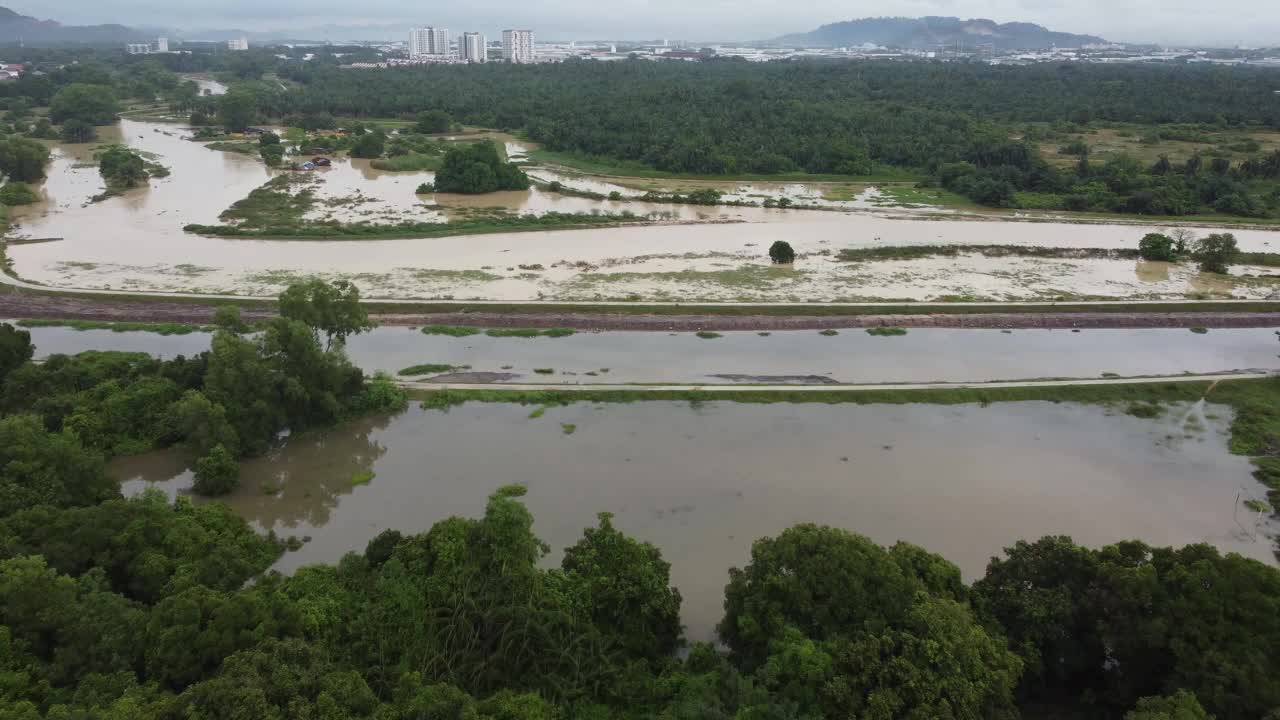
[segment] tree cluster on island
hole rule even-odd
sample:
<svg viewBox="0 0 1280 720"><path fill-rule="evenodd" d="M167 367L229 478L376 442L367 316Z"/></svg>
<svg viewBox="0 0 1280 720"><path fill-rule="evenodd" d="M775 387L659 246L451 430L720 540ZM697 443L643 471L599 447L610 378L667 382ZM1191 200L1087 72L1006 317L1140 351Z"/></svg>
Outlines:
<svg viewBox="0 0 1280 720"><path fill-rule="evenodd" d="M448 150L445 154L441 169L435 174L434 191L445 193L479 194L505 190L527 190L530 186L529 178L519 167L502 159L495 144L489 140L461 144Z"/></svg>
<svg viewBox="0 0 1280 720"><path fill-rule="evenodd" d="M1233 233L1214 233L1198 240L1192 232L1185 229L1177 229L1170 234L1158 233L1148 233L1139 242L1139 256L1146 261L1176 262L1186 259L1194 260L1202 271L1224 274L1228 272L1229 266L1239 254L1238 243Z"/></svg>

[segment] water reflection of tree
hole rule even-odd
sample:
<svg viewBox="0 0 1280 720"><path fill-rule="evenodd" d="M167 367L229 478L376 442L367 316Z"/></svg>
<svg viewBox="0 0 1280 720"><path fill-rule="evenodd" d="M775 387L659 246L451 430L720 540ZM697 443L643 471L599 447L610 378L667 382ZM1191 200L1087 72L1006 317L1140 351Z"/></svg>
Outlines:
<svg viewBox="0 0 1280 720"><path fill-rule="evenodd" d="M376 433L385 429L396 416L389 415L349 423L333 429L292 438L265 457L245 463L242 472L242 486L236 507L248 520L256 522L264 528L289 529L302 525L319 527L328 523L331 511L338 506L341 497L354 491L353 479L361 473L372 472L373 466L388 450L373 438Z"/></svg>

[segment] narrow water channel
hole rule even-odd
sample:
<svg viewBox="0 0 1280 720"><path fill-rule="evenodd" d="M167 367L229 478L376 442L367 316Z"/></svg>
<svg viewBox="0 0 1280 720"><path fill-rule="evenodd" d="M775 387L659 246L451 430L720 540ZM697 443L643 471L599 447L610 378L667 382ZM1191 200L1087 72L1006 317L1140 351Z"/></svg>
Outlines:
<svg viewBox="0 0 1280 720"><path fill-rule="evenodd" d="M800 522L826 523L860 532L884 544L906 539L956 561L968 579L981 575L990 556L1019 539L1062 533L1093 546L1136 537L1158 546L1203 542L1272 563L1272 542L1252 524L1254 516L1236 505L1239 492L1262 494L1247 459L1227 453L1228 408L1178 406L1156 420L1134 418L1104 407L1035 402L958 406L752 405L649 402L627 405L574 404L530 419L530 408L504 404L469 404L443 412L413 408L399 415L294 438L269 455L244 463L241 489L226 502L261 529L311 538L300 551L286 553L276 567L287 573L306 563L334 562L387 528L419 533L447 516L480 514L487 495L502 484L526 483L536 533L554 548L550 563L603 511L613 512L618 528L658 546L672 566L672 581L684 593L684 620L693 639L708 639L719 616L728 567L744 564L752 541ZM119 460L112 466L130 494L153 486L176 495L192 482L182 455L166 452ZM367 486L352 483L363 472L375 473Z"/></svg>
<svg viewBox="0 0 1280 720"><path fill-rule="evenodd" d="M350 339L347 353L363 369L393 373L416 364L442 364L469 368L470 372L510 374L512 383L662 383L711 384L970 382L1048 378L1097 378L1109 373L1120 376L1199 374L1251 369L1280 370L1280 343L1270 329L1215 329L1201 335L1182 329L1101 330L1012 330L913 329L902 337L874 337L857 328L828 337L813 331L781 331L762 336L753 332L728 332L715 339L702 339L691 333L631 332L582 332L565 338L510 338L429 336L410 328L384 327ZM105 330L77 331L66 328L32 328L38 356L95 349L135 351L168 357L195 354L209 348L209 335L161 336L149 333L116 333Z"/></svg>

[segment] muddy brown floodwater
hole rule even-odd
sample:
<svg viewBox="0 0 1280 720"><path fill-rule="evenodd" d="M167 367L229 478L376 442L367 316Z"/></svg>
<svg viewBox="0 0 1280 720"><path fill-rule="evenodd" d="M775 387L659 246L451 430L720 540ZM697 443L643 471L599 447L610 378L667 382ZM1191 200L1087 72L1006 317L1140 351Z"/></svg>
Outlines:
<svg viewBox="0 0 1280 720"><path fill-rule="evenodd" d="M1145 299L1223 296L1263 299L1278 289L1275 277L1217 277L1196 272L1190 265L1165 266L1116 260L962 256L868 263L836 262L840 249L882 245L961 244L1131 248L1153 226L1059 222L1024 223L874 210L864 201L840 201L840 211L696 206L598 200L533 190L471 197L415 194L418 185L435 177L429 172L392 174L373 170L368 162L336 158L333 168L311 174L319 203L309 217L382 224L405 221L444 222L468 209L495 206L516 213L627 211L682 223L400 240L268 241L192 236L181 229L188 224L217 224L219 214L272 176L257 157L215 151L186 139L191 131L176 125L126 120L101 132L103 142L122 142L153 155L173 173L125 196L85 205L103 186L91 159L94 145L57 146L44 189L48 202L14 212L15 238L62 240L6 248L16 274L37 283L66 288L274 295L292 281L310 275L357 282L367 297L404 298L589 301L615 299L806 302L969 297L1000 300L1088 297ZM532 172L544 181L562 177L575 187L635 197L636 191L539 167ZM1234 230L1242 251L1271 251L1280 239L1275 230ZM801 260L793 272L771 267L765 250L778 239L790 242ZM732 187L741 197L778 194L811 197L816 188L790 184ZM1266 274L1256 268L1240 267L1237 274Z"/></svg>
<svg viewBox="0 0 1280 720"><path fill-rule="evenodd" d="M410 328L384 327L349 339L348 355L365 370L395 373L404 368L425 363L462 366L479 373L507 373L505 380L520 383L780 383L779 376L798 376L796 382L813 375L838 383L967 382L1045 378L1096 378L1105 373L1128 377L1280 369L1280 344L1271 329L1215 329L1202 336L1182 329L1103 330L1021 330L1010 332L992 330L913 329L903 337L874 337L859 329L845 330L830 338L813 331L777 331L763 337L753 332L728 332L711 341L690 334L616 332L582 333L563 338L512 338L428 336ZM123 350L163 356L192 355L208 349L210 336L202 332L179 336L58 328L30 329L39 356L88 350ZM535 373L534 369L552 369L554 373Z"/></svg>
<svg viewBox="0 0 1280 720"><path fill-rule="evenodd" d="M299 551L287 553L275 566L286 573L308 563L332 563L388 528L417 533L451 515L478 516L489 493L502 484L526 483L535 532L553 547L552 563L602 511L613 512L619 529L658 546L672 566L672 581L684 595L683 616L691 639L708 639L719 617L728 568L746 563L752 541L804 521L852 529L885 544L904 539L942 554L959 565L968 580L980 576L989 557L1019 539L1064 533L1091 547L1135 537L1160 546L1202 542L1274 563L1267 531L1237 504L1237 493L1263 496L1247 458L1228 455L1225 435L1230 410L1216 405L1177 406L1156 420L1137 419L1100 406L1033 402L959 406L752 405L646 402L628 405L555 407L533 420L528 406L471 403L445 412L419 409L291 439L267 456L244 463L241 488L225 501L261 529L311 538ZM192 478L181 455L169 451L120 460L112 465L130 495L153 485L172 495L187 490ZM353 485L354 475L374 472L368 485Z"/></svg>

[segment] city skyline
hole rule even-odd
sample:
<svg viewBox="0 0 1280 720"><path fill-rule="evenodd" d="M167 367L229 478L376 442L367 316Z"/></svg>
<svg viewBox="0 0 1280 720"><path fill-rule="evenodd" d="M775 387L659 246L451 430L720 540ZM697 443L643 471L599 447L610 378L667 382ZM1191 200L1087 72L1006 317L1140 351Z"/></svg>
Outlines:
<svg viewBox="0 0 1280 720"><path fill-rule="evenodd" d="M1046 3L1040 0L895 0L873 6L854 6L830 0L786 6L773 0L726 0L714 4L665 0L627 0L607 7L578 0L551 0L534 7L511 0L489 0L465 7L443 7L433 13L440 25L481 31L490 37L504 28L531 27L548 40L597 39L634 40L675 37L712 41L764 40L792 32L806 32L823 24L863 17L949 15L960 17L1037 23L1058 31L1100 35L1114 41L1183 44L1275 44L1273 28L1280 25L1280 4L1250 0L1227 0L1210 6L1185 0L1128 0ZM296 31L336 32L365 26L372 36L393 37L415 25L416 6L404 0L370 0L356 7L333 0L286 0L268 5L232 0L215 6L182 8L180 13L155 0L63 0L51 19L70 24L117 22L155 29ZM46 4L25 0L9 4L16 11L43 18L52 13Z"/></svg>

